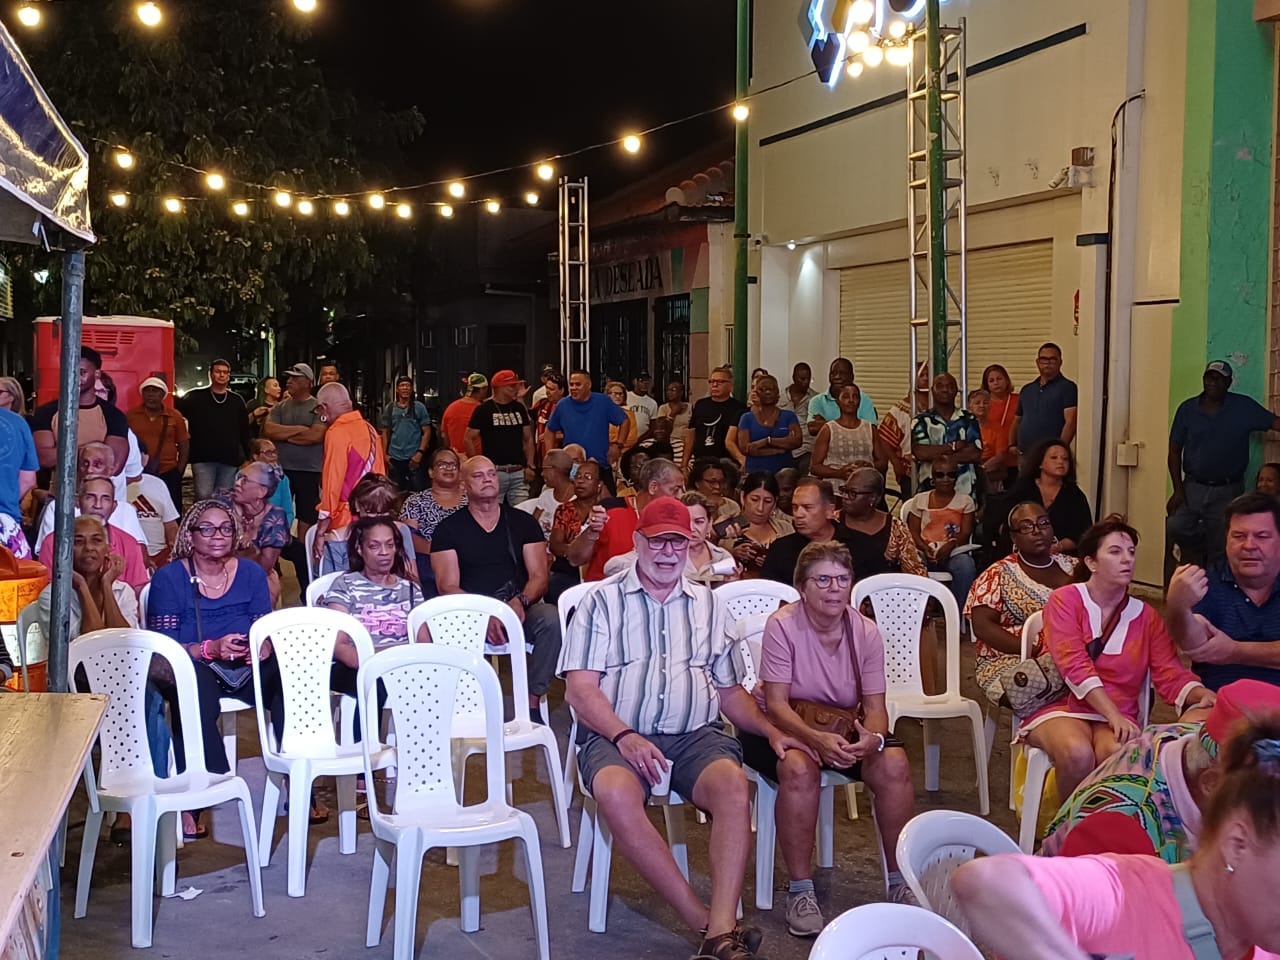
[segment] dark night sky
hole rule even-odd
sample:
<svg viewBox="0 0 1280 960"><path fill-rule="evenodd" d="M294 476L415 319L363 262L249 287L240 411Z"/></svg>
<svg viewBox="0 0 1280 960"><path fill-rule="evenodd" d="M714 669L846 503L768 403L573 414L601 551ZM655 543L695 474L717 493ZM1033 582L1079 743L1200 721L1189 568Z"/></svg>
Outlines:
<svg viewBox="0 0 1280 960"><path fill-rule="evenodd" d="M411 174L418 182L506 166L572 150L726 103L734 96L735 0L593 0L322 0L311 42L332 79L394 108L417 106L427 121L424 132L410 149ZM720 113L655 134L634 159L614 146L565 163L563 173L591 176L594 196L600 196L731 133L732 120ZM517 189L528 177L507 178L499 185Z"/></svg>

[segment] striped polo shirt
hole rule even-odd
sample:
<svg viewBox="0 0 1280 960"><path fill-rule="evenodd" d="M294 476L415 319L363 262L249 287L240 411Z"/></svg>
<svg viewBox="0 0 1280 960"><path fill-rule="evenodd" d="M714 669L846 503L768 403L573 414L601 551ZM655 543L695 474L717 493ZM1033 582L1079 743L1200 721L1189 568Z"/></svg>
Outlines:
<svg viewBox="0 0 1280 960"><path fill-rule="evenodd" d="M559 676L578 669L601 673L601 689L620 721L643 735L690 733L718 719L719 711L717 689L740 685L746 674L745 661L723 604L709 589L684 579L663 603L648 595L633 568L602 581L577 609L564 640L558 667Z"/></svg>

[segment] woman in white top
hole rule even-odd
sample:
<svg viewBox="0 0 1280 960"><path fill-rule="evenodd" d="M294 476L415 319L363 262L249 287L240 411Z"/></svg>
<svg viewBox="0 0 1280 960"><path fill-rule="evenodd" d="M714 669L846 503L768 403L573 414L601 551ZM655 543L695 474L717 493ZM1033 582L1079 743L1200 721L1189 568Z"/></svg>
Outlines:
<svg viewBox="0 0 1280 960"><path fill-rule="evenodd" d="M949 586L961 607L965 605L971 585L976 577L976 565L969 550L956 551L970 543L977 506L969 495L955 492L958 472L955 462L942 456L931 463L933 488L916 495L902 507L913 539L923 554L929 570L950 572L952 579Z"/></svg>
<svg viewBox="0 0 1280 960"><path fill-rule="evenodd" d="M858 409L861 402L861 391L854 383L842 387L836 399L840 410L840 417L823 424L816 437L812 454L811 471L814 476L830 480L838 494L846 481L859 467L872 466L883 474L888 467L888 454L873 424L858 417Z"/></svg>

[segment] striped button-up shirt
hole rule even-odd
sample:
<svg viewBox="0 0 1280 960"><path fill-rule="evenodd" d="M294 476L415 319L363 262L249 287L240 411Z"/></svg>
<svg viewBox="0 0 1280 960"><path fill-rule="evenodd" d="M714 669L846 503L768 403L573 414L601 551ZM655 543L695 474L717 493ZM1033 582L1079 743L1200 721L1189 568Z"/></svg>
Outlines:
<svg viewBox="0 0 1280 960"><path fill-rule="evenodd" d="M643 735L689 733L717 720L720 711L716 688L729 688L743 682L747 668L736 637L729 633L730 622L722 602L707 588L684 579L664 603L656 600L644 589L634 568L604 580L578 607L563 643L558 669L560 675L581 669L601 674L601 689L621 721Z"/></svg>

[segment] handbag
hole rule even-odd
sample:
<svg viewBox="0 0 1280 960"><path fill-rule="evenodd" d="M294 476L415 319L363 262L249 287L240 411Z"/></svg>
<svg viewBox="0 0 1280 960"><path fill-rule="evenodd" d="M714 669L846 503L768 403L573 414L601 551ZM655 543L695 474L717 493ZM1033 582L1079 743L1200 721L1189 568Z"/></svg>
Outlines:
<svg viewBox="0 0 1280 960"><path fill-rule="evenodd" d="M1068 693L1068 687L1050 653L1046 652L1013 664L1001 671L998 677L1004 691L1002 700L1020 720L1061 699ZM1104 625L1101 636L1093 639L1086 646L1086 651L1091 660L1097 659L1117 625L1126 603L1122 603Z"/></svg>
<svg viewBox="0 0 1280 960"><path fill-rule="evenodd" d="M856 724L862 717L861 707L854 709L840 707L804 699L793 698L788 700L791 708L807 726L822 732L833 733L846 740L856 739ZM844 623L844 638L847 642L856 684L860 697L862 693L862 680L856 653L846 616Z"/></svg>

